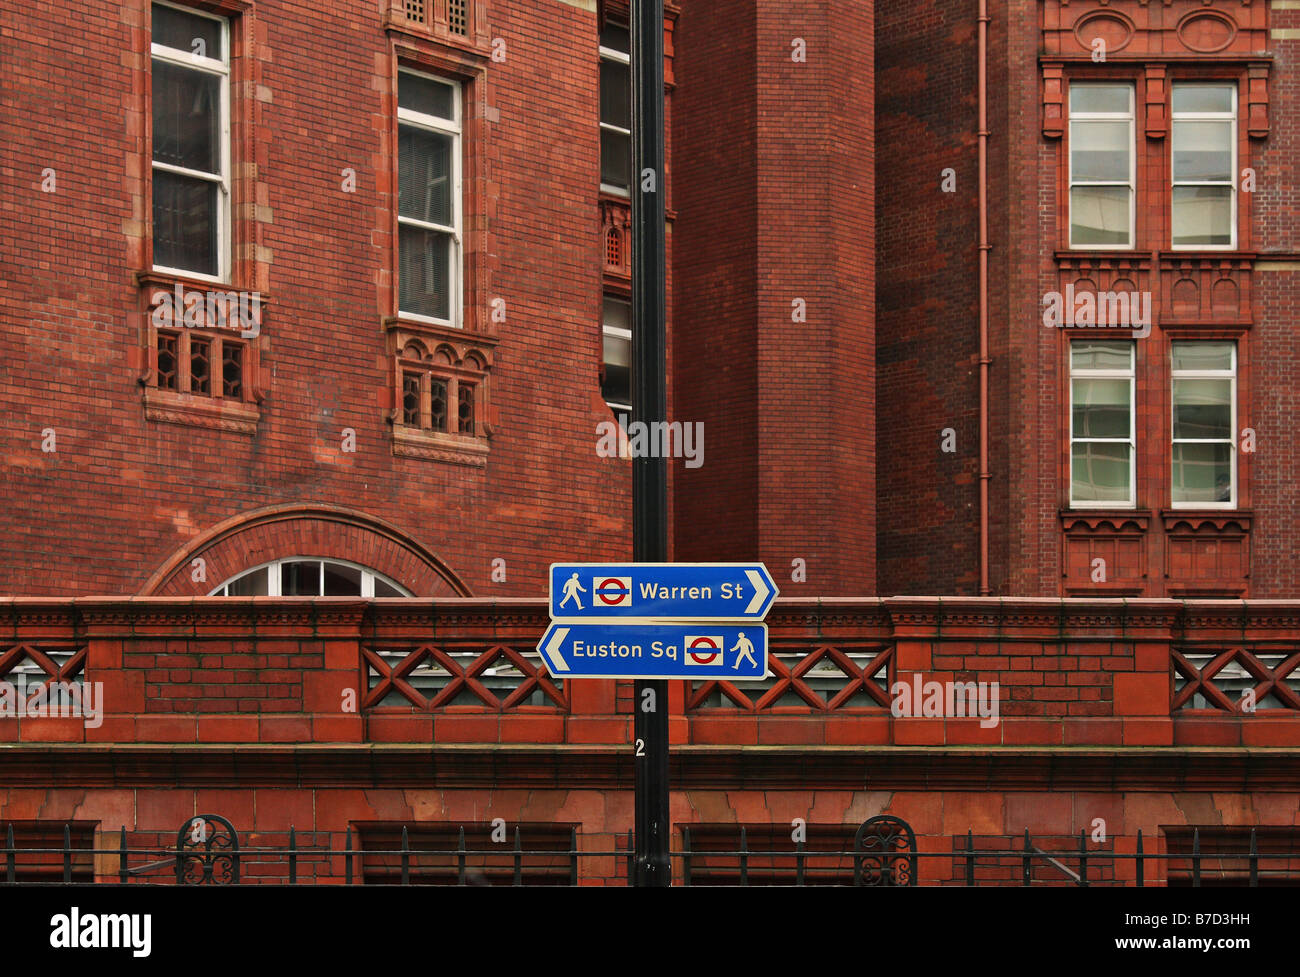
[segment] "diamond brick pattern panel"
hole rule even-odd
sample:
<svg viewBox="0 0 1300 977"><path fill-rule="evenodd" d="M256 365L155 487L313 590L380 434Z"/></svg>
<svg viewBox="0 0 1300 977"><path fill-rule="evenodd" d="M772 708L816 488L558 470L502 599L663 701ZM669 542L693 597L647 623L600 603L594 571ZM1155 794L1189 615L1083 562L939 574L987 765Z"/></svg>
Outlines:
<svg viewBox="0 0 1300 977"><path fill-rule="evenodd" d="M1174 695L1171 711L1209 709L1242 715L1275 710L1300 710L1300 653L1287 649L1249 650L1243 646L1223 649L1175 649L1171 651L1171 663L1174 676Z"/></svg>
<svg viewBox="0 0 1300 977"><path fill-rule="evenodd" d="M432 711L453 707L471 706L491 711L505 711L529 707L569 711L567 696L546 674L535 651L503 645L460 646L427 644L412 648L386 648L362 647L361 656L366 692L362 705L365 710L401 707Z"/></svg>
<svg viewBox="0 0 1300 977"><path fill-rule="evenodd" d="M15 682L22 676L26 676L27 688L33 692L49 678L57 682L68 682L81 674L86 664L88 650L86 646L48 646L33 644L20 644L0 648L0 680Z"/></svg>
<svg viewBox="0 0 1300 977"><path fill-rule="evenodd" d="M769 670L774 676L762 683L734 683L718 680L691 684L687 702L687 710L734 709L758 713L778 707L802 707L817 712L869 709L888 709L890 704L889 688L893 677L893 645L819 645L809 649L804 645L789 646L774 642L769 654Z"/></svg>

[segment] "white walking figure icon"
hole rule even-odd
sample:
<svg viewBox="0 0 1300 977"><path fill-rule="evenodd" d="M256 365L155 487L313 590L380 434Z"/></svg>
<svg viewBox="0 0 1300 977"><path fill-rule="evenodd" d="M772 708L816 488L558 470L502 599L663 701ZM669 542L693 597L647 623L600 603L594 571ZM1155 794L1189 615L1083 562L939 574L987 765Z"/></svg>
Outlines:
<svg viewBox="0 0 1300 977"><path fill-rule="evenodd" d="M563 597L559 605L562 609L571 597L576 603L576 610L582 610L583 605L577 593L585 593L579 582L579 575L575 572L571 577L563 586Z"/></svg>
<svg viewBox="0 0 1300 977"><path fill-rule="evenodd" d="M744 632L740 632L738 636L738 641L735 647L729 650L734 651L740 650L733 668L737 670L740 669L742 660L748 659L752 667L757 667L756 659L753 656L754 646L745 636Z"/></svg>

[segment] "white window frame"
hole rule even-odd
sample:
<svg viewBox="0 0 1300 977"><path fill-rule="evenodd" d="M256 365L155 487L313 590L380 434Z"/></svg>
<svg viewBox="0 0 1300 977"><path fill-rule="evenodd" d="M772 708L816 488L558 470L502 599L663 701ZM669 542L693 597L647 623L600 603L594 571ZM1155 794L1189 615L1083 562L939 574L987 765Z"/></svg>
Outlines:
<svg viewBox="0 0 1300 977"><path fill-rule="evenodd" d="M451 193L452 222L449 226L401 215L400 159L395 161L397 185L396 210L398 233L395 243L397 302L399 318L462 329L463 274L462 212L463 92L461 83L457 80L430 73L401 68L396 81L400 87L402 75L424 78L453 88L453 121L397 106L398 135L403 124L453 137ZM401 309L401 254L400 231L402 225L447 234L451 237L451 271L448 296L449 318L442 319Z"/></svg>
<svg viewBox="0 0 1300 977"><path fill-rule="evenodd" d="M336 564L361 571L361 598L374 598L374 580L379 579L405 596L413 596L407 589L392 579L361 564L331 557L307 556L293 556L270 561L242 570L225 581L211 592L208 596L227 596L221 592L231 584L262 569L268 569L268 596L282 597L282 568L284 564L302 562L317 562L320 566L317 590L324 591L324 563Z"/></svg>
<svg viewBox="0 0 1300 977"><path fill-rule="evenodd" d="M1066 104L1071 106L1069 113L1069 144L1067 148L1067 232L1070 250L1090 251L1131 250L1136 247L1137 148L1136 141L1136 86L1131 82L1071 82ZM1075 147L1075 121L1127 122L1129 129L1128 141L1130 164L1127 184L1110 181L1075 181L1073 171L1073 158ZM1077 186L1127 186L1129 192L1128 243L1080 244L1073 241L1073 189ZM1129 107L1127 113L1073 112L1070 93L1076 88L1124 88L1128 91Z"/></svg>
<svg viewBox="0 0 1300 977"><path fill-rule="evenodd" d="M626 65L630 67L630 52L626 52L600 45L598 50L600 59L612 61ZM600 186L601 192L611 195L631 199L631 183L634 174L629 173L630 184L628 188L621 188L601 181ZM626 136L630 142L632 134L631 130L605 122L603 117L598 124L601 131L608 131ZM630 26L617 22L620 27L628 26L630 38ZM600 165L603 172L603 158Z"/></svg>
<svg viewBox="0 0 1300 977"><path fill-rule="evenodd" d="M230 24L228 19L178 4L152 0L150 14L154 5L172 8L187 14L216 22L220 26L223 60L201 57L190 51L183 51L151 42L151 99L152 95L152 59L159 59L178 66L218 75L220 79L219 174L212 174L154 160L152 140L150 145L151 173L158 170L207 181L218 185L216 224L216 249L217 273L213 275L191 270L153 264L154 271L218 283L228 283L231 269L230 246L232 237L230 173L231 169L230 84ZM152 199L150 205L151 247L154 237Z"/></svg>
<svg viewBox="0 0 1300 977"><path fill-rule="evenodd" d="M1238 354L1237 343L1230 340L1188 340L1172 340L1170 348L1170 446L1170 496L1171 508L1201 510L1235 510L1238 505L1238 447L1237 443L1238 419L1237 399L1238 393ZM1173 444L1223 444L1225 439L1174 439L1175 408L1174 395L1174 381L1181 379L1230 379L1230 425L1228 442L1230 446L1230 499L1226 502L1205 502L1201 501L1177 502L1173 498ZM1231 347L1232 357L1231 368L1227 370L1175 370L1173 364L1174 346L1181 342L1220 343Z"/></svg>
<svg viewBox="0 0 1300 977"><path fill-rule="evenodd" d="M1128 369L1076 369L1073 365L1073 341L1069 349L1069 493L1071 509L1109 509L1136 508L1137 459L1136 454L1136 344L1130 340L1128 346L1130 355ZM1129 435L1127 439L1113 438L1075 437L1074 426L1075 387L1073 382L1077 379L1127 379L1129 384ZM1127 500L1079 500L1074 497L1074 447L1076 440L1080 443L1091 443L1128 444L1130 475ZM1097 340L1078 340L1077 342L1096 342Z"/></svg>
<svg viewBox="0 0 1300 977"><path fill-rule="evenodd" d="M1212 80L1196 81L1189 79L1171 85L1170 106L1169 160L1170 164L1170 250L1191 251L1232 251L1238 248L1238 193L1237 182L1239 162L1238 141L1239 90L1236 83L1228 80ZM1180 121L1214 121L1231 123L1230 134L1231 163L1229 181L1177 181L1174 171L1174 153L1175 129ZM1223 245L1196 244L1180 245L1173 243L1173 189L1196 186L1229 187L1232 191L1229 196L1231 209L1230 220L1230 243ZM1173 91L1183 85L1201 87L1223 87L1232 91L1232 110L1228 112L1173 112Z"/></svg>

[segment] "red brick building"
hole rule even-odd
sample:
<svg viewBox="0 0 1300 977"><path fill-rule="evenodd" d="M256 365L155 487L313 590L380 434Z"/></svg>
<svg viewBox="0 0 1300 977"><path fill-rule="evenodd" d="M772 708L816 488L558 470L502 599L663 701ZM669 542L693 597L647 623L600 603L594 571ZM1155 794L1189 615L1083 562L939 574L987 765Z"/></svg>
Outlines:
<svg viewBox="0 0 1300 977"><path fill-rule="evenodd" d="M618 883L632 810L631 683L550 680L536 655L548 563L629 557L630 461L597 452L597 429L627 408L630 192L627 5L613 0L354 0L328 5L248 0L62 2L0 14L15 57L0 118L9 152L0 172L0 389L8 507L1 564L0 820L28 848L68 826L76 849L167 847L196 815L225 817L244 846L393 849L405 825L413 848L503 851L516 827L528 845L561 852L578 833L580 881ZM784 590L771 618L773 677L762 684L672 683L674 848L747 844L787 852L796 818L821 852L851 845L858 824L885 814L911 826L927 883L963 880L961 846L1077 848L1080 829L1105 880L1133 880L1140 831L1148 880L1182 882L1191 833L1229 853L1256 827L1261 851L1293 851L1300 798L1300 621L1291 401L1300 252L1293 227L1300 11L1285 2L989 2L986 22L977 3L684 1L666 11L671 418L705 425L703 465L673 464L673 551L678 560L763 559ZM899 708L899 691L931 682L991 692L995 715ZM1122 323L1043 324L1053 296L1135 295ZM95 715L51 715L24 690L51 681L99 689ZM78 877L116 879L122 863L106 852L76 856ZM346 878L344 858L322 853L299 866L314 881ZM731 879L731 866L695 862L693 878ZM371 857L359 877L389 879L393 864ZM561 879L543 857L528 863L532 881ZM988 858L977 875L999 881L1010 863ZM445 863L423 878L455 881Z"/></svg>
<svg viewBox="0 0 1300 977"><path fill-rule="evenodd" d="M978 22L963 3L878 5L879 423L896 464L881 467L879 592L980 593L979 482L988 482L988 592L1001 594L1291 598L1297 593L1297 453L1285 394L1295 378L1298 240L1290 212L1297 185L1294 119L1297 12L1277 2L992 3L988 39L988 404L989 460L979 463L979 322ZM1110 293L1149 298L1147 329L1044 328L1045 300L1072 287L1078 296ZM1110 342L1089 353L1081 343ZM1090 370L1104 354L1115 362Z"/></svg>

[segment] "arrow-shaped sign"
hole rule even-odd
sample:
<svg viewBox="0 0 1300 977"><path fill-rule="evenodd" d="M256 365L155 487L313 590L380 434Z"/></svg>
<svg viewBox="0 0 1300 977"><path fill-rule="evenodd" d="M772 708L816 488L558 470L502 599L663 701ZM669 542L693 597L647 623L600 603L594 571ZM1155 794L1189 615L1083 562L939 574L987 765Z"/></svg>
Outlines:
<svg viewBox="0 0 1300 977"><path fill-rule="evenodd" d="M767 626L749 623L716 624L707 622L675 624L629 623L553 623L536 647L553 678L733 679L763 679L767 673Z"/></svg>
<svg viewBox="0 0 1300 977"><path fill-rule="evenodd" d="M656 563L623 564L555 564L551 565L550 617L568 621L595 620L762 621L780 591L762 563L680 564Z"/></svg>

